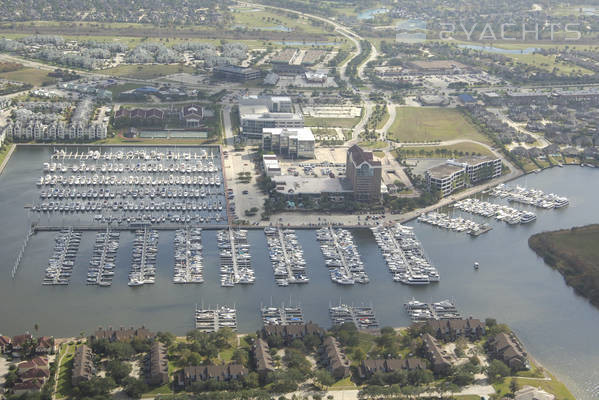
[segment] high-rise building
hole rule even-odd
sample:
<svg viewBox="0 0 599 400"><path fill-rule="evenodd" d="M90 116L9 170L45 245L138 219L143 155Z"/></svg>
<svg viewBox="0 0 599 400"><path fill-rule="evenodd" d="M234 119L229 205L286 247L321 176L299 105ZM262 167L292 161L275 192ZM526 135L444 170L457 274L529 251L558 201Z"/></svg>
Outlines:
<svg viewBox="0 0 599 400"><path fill-rule="evenodd" d="M346 176L352 186L354 199L357 201L367 201L372 202L380 200L381 193L382 165L380 161L375 160L372 152L365 151L357 145L353 145L347 152L346 165Z"/></svg>

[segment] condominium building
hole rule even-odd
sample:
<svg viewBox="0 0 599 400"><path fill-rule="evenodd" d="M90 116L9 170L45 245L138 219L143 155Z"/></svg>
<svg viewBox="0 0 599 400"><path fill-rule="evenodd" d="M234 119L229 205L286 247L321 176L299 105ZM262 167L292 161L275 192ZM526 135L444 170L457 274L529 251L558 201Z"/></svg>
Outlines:
<svg viewBox="0 0 599 400"><path fill-rule="evenodd" d="M6 128L6 135L16 141L35 141L80 140L99 140L107 138L107 125L103 123L98 123L86 124L79 122L73 123L68 125L61 121L55 121L49 124L43 122L38 120L32 120L23 122L19 121L9 123Z"/></svg>
<svg viewBox="0 0 599 400"><path fill-rule="evenodd" d="M464 187L468 184L474 184L499 177L502 173L502 162L500 158L489 156L471 156L453 160L448 160L443 164L428 169L425 173L425 177L428 189L431 191L436 190L440 191L442 196L447 196L455 191Z"/></svg>
<svg viewBox="0 0 599 400"><path fill-rule="evenodd" d="M248 137L261 139L264 128L304 128L304 123L302 114L294 112L292 103L290 98L285 96L269 97L271 96L251 96L239 100L239 110L240 122L242 134Z"/></svg>
<svg viewBox="0 0 599 400"><path fill-rule="evenodd" d="M284 156L292 158L314 158L315 138L310 128L264 128L262 134L262 146L264 151L271 151Z"/></svg>
<svg viewBox="0 0 599 400"><path fill-rule="evenodd" d="M425 175L428 191L439 191L443 197L447 196L453 192L462 188L465 186L465 170L463 167L449 164L442 164L428 169L425 173Z"/></svg>

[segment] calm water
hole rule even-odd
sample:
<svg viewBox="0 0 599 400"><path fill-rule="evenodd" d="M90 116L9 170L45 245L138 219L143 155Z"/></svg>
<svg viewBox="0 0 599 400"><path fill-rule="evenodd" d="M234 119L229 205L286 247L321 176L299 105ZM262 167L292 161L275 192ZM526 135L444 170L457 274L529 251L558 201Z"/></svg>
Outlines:
<svg viewBox="0 0 599 400"><path fill-rule="evenodd" d="M461 44L457 47L472 49L473 50L477 50L500 54L531 54L539 50L538 48L531 47L523 49L508 49L497 47L492 46L488 46L470 45Z"/></svg>
<svg viewBox="0 0 599 400"><path fill-rule="evenodd" d="M563 210L537 211L538 220L527 226L509 226L505 223L493 222L494 230L478 238L441 230L414 222L415 229L427 252L441 273L441 283L425 287L411 287L394 284L369 230L355 230L354 235L371 280L369 284L343 288L330 282L313 230L298 231L298 237L304 248L311 280L309 284L284 288L275 286L263 232L259 230L249 232L253 264L257 277L255 285L221 288L219 284L219 268L215 231L205 231L203 235L206 283L194 286L172 284L173 232L161 231L156 285L129 289L127 282L133 233L123 233L117 260L118 265L112 287L106 288L86 286L85 281L94 232L85 233L69 287L47 287L41 285L44 269L52 249L53 233L39 233L31 239L16 280L10 279L9 273L27 228L27 215L22 206L36 198L35 178L40 175L40 166L48 151L42 148L20 148L0 178L0 202L2 209L0 244L4 259L0 268L0 333L17 334L39 323L40 333L58 336L88 333L100 325L124 326L144 324L154 330L170 330L180 335L193 328L194 304L237 304L240 331L251 331L260 327L259 308L261 303L299 302L303 305L306 318L326 326L330 325L327 308L330 302L372 303L382 325L404 326L410 323L401 305L413 296L421 300L454 299L463 314L481 318L492 316L509 324L524 342L530 353L563 380L579 399L591 399L590 389L599 383L599 347L596 342L599 329L599 311L567 287L559 274L546 266L527 246L527 237L536 232L599 222L599 170L576 167L558 168L520 179L516 183L570 197L571 205ZM471 266L477 260L482 267L476 273Z"/></svg>

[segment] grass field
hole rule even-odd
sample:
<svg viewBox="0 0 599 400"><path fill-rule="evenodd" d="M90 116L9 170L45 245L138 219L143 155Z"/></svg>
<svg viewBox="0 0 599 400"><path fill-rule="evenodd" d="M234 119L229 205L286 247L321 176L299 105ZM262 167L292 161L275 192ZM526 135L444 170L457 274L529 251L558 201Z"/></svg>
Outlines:
<svg viewBox="0 0 599 400"><path fill-rule="evenodd" d="M467 152L469 154L494 155L493 153L483 146L473 143L466 142L445 146L405 146L399 149L400 154L405 153L408 158L446 158L450 155L459 154L461 151L465 156ZM445 153L441 151L445 149ZM405 151L410 150L409 153Z"/></svg>
<svg viewBox="0 0 599 400"><path fill-rule="evenodd" d="M47 82L53 83L57 80L54 78L48 77L48 71L34 68L24 68L19 70L10 72L0 73L0 78L15 81L26 83L30 84L34 86L42 86L42 83Z"/></svg>
<svg viewBox="0 0 599 400"><path fill-rule="evenodd" d="M193 67L178 64L158 65L141 64L143 65L122 65L112 68L95 71L103 74L112 76L132 78L135 79L152 79L167 75L184 72L191 73L195 72Z"/></svg>
<svg viewBox="0 0 599 400"><path fill-rule="evenodd" d="M490 143L488 138L477 130L477 128L464 117L458 110L445 108L401 107L397 107L396 117L389 131L389 138L404 142L424 142L443 141L457 139L469 139L484 143Z"/></svg>
<svg viewBox="0 0 599 400"><path fill-rule="evenodd" d="M520 387L531 386L539 388L547 392L555 395L558 400L574 400L575 398L563 383L559 382L556 378L549 374L548 374L551 379L547 381L534 378L524 378L520 377L516 378L506 378L503 383L493 385L498 394L498 398L502 398L507 394L511 393L510 386L512 379L516 379Z"/></svg>
<svg viewBox="0 0 599 400"><path fill-rule="evenodd" d="M71 372L76 346L75 344L64 344L57 356L57 361L63 356L62 361L58 367L57 389L56 398L69 398L72 389L71 382Z"/></svg>
<svg viewBox="0 0 599 400"><path fill-rule="evenodd" d="M245 27L257 29L266 28L270 28L281 25L294 31L309 33L324 34L327 32L320 26L316 26L312 25L309 19L299 17L295 18L289 16L285 13L279 13L274 11L264 10L265 11L245 12L238 11L233 13L234 19L233 26L240 25Z"/></svg>
<svg viewBox="0 0 599 400"><path fill-rule="evenodd" d="M319 127L326 128L331 127L352 128L360 121L361 117L349 118L323 118L305 117L304 121L306 126L311 127Z"/></svg>
<svg viewBox="0 0 599 400"><path fill-rule="evenodd" d="M551 71L555 68L559 76L560 75L570 75L571 73L575 73L589 75L594 73L587 69L571 64L556 61L556 55L550 55L549 56L538 54L507 54L505 55L521 63L529 65L546 70Z"/></svg>

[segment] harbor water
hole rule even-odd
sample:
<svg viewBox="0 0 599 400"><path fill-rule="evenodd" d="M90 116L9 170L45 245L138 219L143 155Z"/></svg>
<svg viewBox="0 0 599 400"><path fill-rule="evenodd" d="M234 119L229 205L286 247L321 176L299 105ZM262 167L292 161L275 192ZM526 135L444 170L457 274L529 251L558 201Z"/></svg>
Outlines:
<svg viewBox="0 0 599 400"><path fill-rule="evenodd" d="M529 206L510 204L514 208L534 211L538 219L526 225L510 225L503 222L471 215L466 217L477 222L488 222L494 229L478 237L442 229L414 221L410 223L441 278L440 282L427 285L409 286L394 282L370 229L354 229L352 234L370 281L366 284L340 285L332 282L317 240L315 230L296 230L297 238L304 251L309 284L282 286L275 283L265 233L261 230L249 230L248 237L255 283L221 288L217 230L202 231L203 284L185 285L172 283L175 231L160 231L157 256L155 284L138 287L127 286L134 232L125 231L121 233L112 286L106 287L85 285L96 232L84 231L68 286L41 286L57 232L38 232L30 240L14 280L9 275L29 227L29 215L24 206L37 200L39 195L35 182L41 174L40 167L52 151L44 147L19 147L0 178L0 204L2 208L0 287L0 334L12 335L32 330L37 323L40 335L75 336L83 332L88 334L99 326L145 326L156 331L165 329L180 335L193 328L195 305L234 305L237 309L239 331L248 332L261 328L260 305L302 304L305 319L329 328L331 324L328 310L330 304L373 305L380 326L407 326L411 322L402 305L413 297L424 302L451 299L463 315L480 318L493 317L510 325L523 341L529 353L566 383L578 399L593 399L592 390L599 385L599 347L596 342L599 329L599 311L565 284L561 275L544 264L527 245L528 238L534 233L599 222L599 185L593 184L599 177L599 169L575 167L558 168L527 176L511 183L555 193L569 198L570 206L556 210L533 209ZM506 199L484 199L507 205ZM474 262L481 264L478 271L473 269Z"/></svg>

